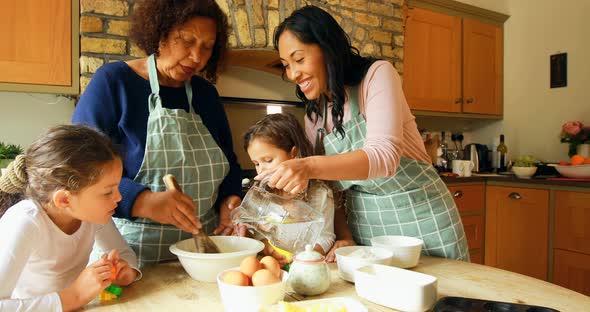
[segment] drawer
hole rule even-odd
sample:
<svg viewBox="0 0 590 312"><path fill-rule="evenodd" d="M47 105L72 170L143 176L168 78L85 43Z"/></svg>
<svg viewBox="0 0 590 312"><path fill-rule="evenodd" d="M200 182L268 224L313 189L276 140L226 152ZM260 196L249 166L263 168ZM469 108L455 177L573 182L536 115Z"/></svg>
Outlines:
<svg viewBox="0 0 590 312"><path fill-rule="evenodd" d="M459 212L480 211L484 210L485 201L484 194L484 185L482 184L480 185L454 185L448 186L448 188L453 196L453 197L458 208Z"/></svg>
<svg viewBox="0 0 590 312"><path fill-rule="evenodd" d="M478 249L483 247L484 227L483 229L484 223L484 215L477 215L475 216L462 216L461 218L463 225L466 237L467 237L468 245L469 249Z"/></svg>

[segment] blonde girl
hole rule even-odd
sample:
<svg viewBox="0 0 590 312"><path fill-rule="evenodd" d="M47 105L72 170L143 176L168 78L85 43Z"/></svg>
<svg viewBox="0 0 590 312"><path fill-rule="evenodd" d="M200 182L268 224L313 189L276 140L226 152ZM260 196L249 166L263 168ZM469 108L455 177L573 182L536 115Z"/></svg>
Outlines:
<svg viewBox="0 0 590 312"><path fill-rule="evenodd" d="M127 245L114 225L111 217L121 197L118 188L122 173L121 159L110 140L94 130L83 126L64 125L53 128L29 147L24 155L19 155L0 179L0 236L2 240L0 247L0 277L0 311L69 311L78 309L86 304L111 283L126 286L138 279L137 257ZM95 243L106 255L94 263L88 264L90 254ZM111 279L112 266L118 273Z"/></svg>

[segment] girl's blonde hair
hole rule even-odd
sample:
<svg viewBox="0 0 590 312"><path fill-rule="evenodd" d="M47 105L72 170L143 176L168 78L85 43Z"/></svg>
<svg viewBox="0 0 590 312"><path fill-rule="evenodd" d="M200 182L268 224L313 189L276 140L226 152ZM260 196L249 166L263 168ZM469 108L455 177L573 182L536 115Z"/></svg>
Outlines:
<svg viewBox="0 0 590 312"><path fill-rule="evenodd" d="M9 167L7 173L0 178L0 216L11 206L25 198L31 199L41 206L50 205L52 195L56 190L63 189L76 193L95 183L100 176L105 165L121 157L110 139L97 131L88 127L79 125L60 125L52 128L29 147L23 156L19 156Z"/></svg>

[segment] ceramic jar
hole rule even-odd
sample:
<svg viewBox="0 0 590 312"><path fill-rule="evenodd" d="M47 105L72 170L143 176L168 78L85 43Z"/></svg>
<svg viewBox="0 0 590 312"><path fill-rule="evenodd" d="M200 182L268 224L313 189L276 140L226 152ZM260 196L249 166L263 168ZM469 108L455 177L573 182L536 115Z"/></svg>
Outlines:
<svg viewBox="0 0 590 312"><path fill-rule="evenodd" d="M294 291L301 295L309 296L322 294L330 287L330 271L324 256L312 249L311 245L306 245L305 251L298 253L295 257L293 262L290 267L289 274L289 281L290 285Z"/></svg>

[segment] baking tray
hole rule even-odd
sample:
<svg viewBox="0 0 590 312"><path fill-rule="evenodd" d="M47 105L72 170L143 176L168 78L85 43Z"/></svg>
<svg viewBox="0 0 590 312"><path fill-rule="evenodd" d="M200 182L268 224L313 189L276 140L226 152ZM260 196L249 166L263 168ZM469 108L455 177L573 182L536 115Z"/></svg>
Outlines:
<svg viewBox="0 0 590 312"><path fill-rule="evenodd" d="M443 297L437 301L433 309L433 312L559 312L559 310L546 307L522 304L477 299L461 297Z"/></svg>

